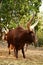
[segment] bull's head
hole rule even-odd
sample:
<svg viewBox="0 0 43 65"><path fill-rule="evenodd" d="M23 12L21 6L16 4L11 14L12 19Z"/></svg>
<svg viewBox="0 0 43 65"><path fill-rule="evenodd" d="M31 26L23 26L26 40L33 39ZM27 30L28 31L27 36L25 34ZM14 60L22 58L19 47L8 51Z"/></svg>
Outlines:
<svg viewBox="0 0 43 65"><path fill-rule="evenodd" d="M34 29L38 23L38 21L36 21L32 26L31 23L32 19L33 21L34 16L33 14L33 16L29 21L27 24L27 27L30 34L31 38L35 45L36 45L37 40L38 42L36 34Z"/></svg>

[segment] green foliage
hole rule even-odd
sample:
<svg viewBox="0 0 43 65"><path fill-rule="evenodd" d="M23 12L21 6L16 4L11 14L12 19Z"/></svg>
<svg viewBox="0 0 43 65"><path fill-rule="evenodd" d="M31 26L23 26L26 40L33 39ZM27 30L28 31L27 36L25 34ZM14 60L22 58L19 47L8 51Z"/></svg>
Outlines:
<svg viewBox="0 0 43 65"><path fill-rule="evenodd" d="M3 22L6 22L7 23L8 21L9 23L12 17L11 15L13 10L14 5L13 4L10 0L2 0L2 6L1 4L0 15L2 19L3 17ZM13 1L14 0L12 0L12 1Z"/></svg>
<svg viewBox="0 0 43 65"><path fill-rule="evenodd" d="M39 12L39 7L41 5L41 0L0 0L0 28L2 29L2 28L7 26L8 28L16 28L18 25L21 25L22 27L26 28L26 26L28 21L31 18L31 16L35 12L36 13L36 16L35 16L33 21L32 24L35 22L35 20L37 18L37 14ZM38 21L39 21L38 27L37 25L35 29L36 29L36 31L38 30L38 43L40 47L40 45L43 45L43 32L40 31L41 30L40 24L41 25L41 21L43 21L42 19L43 19L43 17L41 17L42 19L40 19L40 17L39 17L40 15L38 16L39 17L39 20ZM8 23L8 26L7 26Z"/></svg>
<svg viewBox="0 0 43 65"><path fill-rule="evenodd" d="M6 25L9 24L10 26L10 21L13 20L15 24L15 21L18 25L18 21L19 22L24 18L22 17L26 16L24 20L25 21L27 21L29 18L30 14L32 14L34 12L38 12L39 11L39 7L41 3L41 0L2 0L0 3L0 21L1 23L0 24L4 23L2 24ZM1 20L2 17L3 20ZM24 22L24 24L25 24L25 23Z"/></svg>
<svg viewBox="0 0 43 65"><path fill-rule="evenodd" d="M38 46L42 46L43 44L43 30L39 30L37 33L38 37Z"/></svg>
<svg viewBox="0 0 43 65"><path fill-rule="evenodd" d="M18 27L17 26L16 22L15 24L14 21L11 21L8 27L9 29L14 28Z"/></svg>

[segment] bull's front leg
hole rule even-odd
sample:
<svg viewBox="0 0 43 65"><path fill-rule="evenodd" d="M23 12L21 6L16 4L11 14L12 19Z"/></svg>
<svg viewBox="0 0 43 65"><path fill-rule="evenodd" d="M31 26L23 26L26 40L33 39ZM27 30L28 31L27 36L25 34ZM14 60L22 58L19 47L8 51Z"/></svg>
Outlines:
<svg viewBox="0 0 43 65"><path fill-rule="evenodd" d="M22 48L23 58L25 58L24 48Z"/></svg>
<svg viewBox="0 0 43 65"><path fill-rule="evenodd" d="M17 59L18 57L18 49L14 49L14 52Z"/></svg>

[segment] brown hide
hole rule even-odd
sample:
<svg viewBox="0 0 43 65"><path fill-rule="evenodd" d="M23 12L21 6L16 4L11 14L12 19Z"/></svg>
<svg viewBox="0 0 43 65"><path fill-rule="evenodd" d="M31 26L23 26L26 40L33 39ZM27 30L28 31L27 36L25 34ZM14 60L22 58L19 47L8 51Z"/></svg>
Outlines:
<svg viewBox="0 0 43 65"><path fill-rule="evenodd" d="M18 50L22 49L23 54L24 54L23 50L25 43L28 44L34 42L35 43L36 42L35 33L32 31L25 30L21 27L16 27L18 28L12 29L7 33L7 38L8 48L13 47L16 51L17 52ZM22 56L25 58L25 55ZM16 53L16 57L17 57L17 53ZM10 45L11 45L11 46L10 47Z"/></svg>

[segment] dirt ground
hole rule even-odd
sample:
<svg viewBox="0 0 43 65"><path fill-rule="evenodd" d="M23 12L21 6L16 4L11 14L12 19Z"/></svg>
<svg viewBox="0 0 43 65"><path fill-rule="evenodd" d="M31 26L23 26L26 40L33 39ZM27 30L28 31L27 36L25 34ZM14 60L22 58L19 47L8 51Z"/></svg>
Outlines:
<svg viewBox="0 0 43 65"><path fill-rule="evenodd" d="M37 47L36 48L34 47L29 45L28 49L26 50L28 51L25 51L26 58L24 59L22 56L22 54L21 49L18 54L18 59L16 59L16 56L15 58L14 53L12 49L10 56L8 53L7 43L5 42L0 41L0 65L43 65L43 47L39 47L41 48Z"/></svg>

